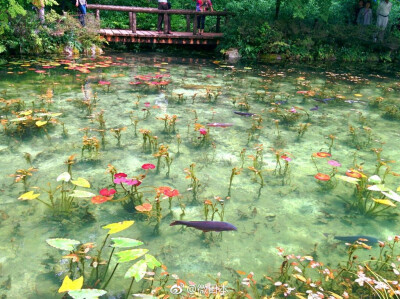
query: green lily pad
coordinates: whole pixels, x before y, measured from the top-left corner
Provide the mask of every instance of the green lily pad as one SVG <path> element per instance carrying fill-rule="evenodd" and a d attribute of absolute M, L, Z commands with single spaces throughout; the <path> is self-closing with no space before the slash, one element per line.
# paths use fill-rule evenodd
<path fill-rule="evenodd" d="M 382 192 L 384 191 L 380 192 L 385 195 L 387 197 L 395 201 L 400 202 L 400 195 L 395 192 L 391 190 L 388 190 L 388 192 Z"/>
<path fill-rule="evenodd" d="M 79 290 L 69 291 L 68 293 L 72 298 L 77 299 L 95 299 L 106 294 L 107 292 L 108 291 L 97 289 L 83 289 Z"/>
<path fill-rule="evenodd" d="M 359 180 L 359 179 L 351 177 L 340 175 L 336 175 L 335 177 L 346 182 L 353 184 L 358 184 Z"/>
<path fill-rule="evenodd" d="M 140 257 L 148 252 L 148 249 L 130 249 L 132 250 L 127 250 L 116 253 L 116 254 L 119 258 L 117 262 L 120 263 L 131 261 L 136 259 Z"/>
<path fill-rule="evenodd" d="M 75 191 L 71 194 L 69 195 L 72 197 L 85 198 L 92 197 L 96 196 L 96 195 L 90 192 L 86 191 L 78 190 L 73 190 Z"/>
<path fill-rule="evenodd" d="M 47 239 L 46 242 L 51 246 L 58 249 L 62 250 L 71 251 L 75 249 L 75 245 L 82 243 L 79 241 L 71 239 L 59 238 L 54 238 L 52 239 Z"/>
<path fill-rule="evenodd" d="M 124 277 L 127 278 L 129 278 L 134 277 L 136 282 L 140 281 L 145 275 L 147 269 L 147 265 L 145 261 L 144 260 L 140 260 L 129 268 L 126 273 Z"/>
<path fill-rule="evenodd" d="M 156 267 L 160 267 L 161 265 L 161 264 L 153 255 L 147 254 L 145 256 L 145 260 L 147 264 L 147 265 L 150 269 L 154 269 Z"/>
<path fill-rule="evenodd" d="M 137 246 L 143 245 L 143 241 L 142 243 L 141 241 L 129 238 L 119 237 L 121 238 L 111 238 L 111 240 L 115 243 L 111 244 L 111 247 L 118 248 L 136 247 Z"/>

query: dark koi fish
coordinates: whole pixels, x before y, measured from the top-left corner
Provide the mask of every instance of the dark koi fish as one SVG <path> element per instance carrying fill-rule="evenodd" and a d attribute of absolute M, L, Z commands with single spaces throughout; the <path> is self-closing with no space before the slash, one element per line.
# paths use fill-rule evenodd
<path fill-rule="evenodd" d="M 234 111 L 234 113 L 238 115 L 243 116 L 249 117 L 254 115 L 254 113 L 244 112 L 238 111 Z"/>
<path fill-rule="evenodd" d="M 334 98 L 330 98 L 320 99 L 316 98 L 313 100 L 327 104 L 328 102 L 334 100 Z"/>
<path fill-rule="evenodd" d="M 319 108 L 319 106 L 317 105 L 314 106 L 316 107 L 310 108 L 310 111 L 317 111 Z"/>
<path fill-rule="evenodd" d="M 208 123 L 207 126 L 212 127 L 221 127 L 223 128 L 230 127 L 234 124 L 230 123 Z"/>
<path fill-rule="evenodd" d="M 175 221 L 170 224 L 170 226 L 180 225 L 184 225 L 188 227 L 192 227 L 203 231 L 204 232 L 215 231 L 219 232 L 224 231 L 228 231 L 237 230 L 237 228 L 233 225 L 229 223 L 225 222 L 215 221 Z"/>
<path fill-rule="evenodd" d="M 378 239 L 373 237 L 362 235 L 357 235 L 353 236 L 334 236 L 333 238 L 337 240 L 343 241 L 349 243 L 353 243 L 361 239 L 368 240 L 366 241 L 359 241 L 366 244 L 371 245 L 377 243 L 378 243 Z M 327 237 L 330 235 L 325 233 L 324 235 Z"/>

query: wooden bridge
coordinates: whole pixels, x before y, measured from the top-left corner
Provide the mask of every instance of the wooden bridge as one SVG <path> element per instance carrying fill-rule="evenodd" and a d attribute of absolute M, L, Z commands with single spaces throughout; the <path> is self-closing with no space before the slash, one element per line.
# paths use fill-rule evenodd
<path fill-rule="evenodd" d="M 220 33 L 221 17 L 225 17 L 225 22 L 227 21 L 228 13 L 224 11 L 220 12 L 215 11 L 199 12 L 192 10 L 159 10 L 155 8 L 150 8 L 123 6 L 88 4 L 86 8 L 96 10 L 96 19 L 100 21 L 100 11 L 103 10 L 128 12 L 129 16 L 129 29 L 100 29 L 100 33 L 107 41 L 112 42 L 152 43 L 171 44 L 215 45 L 219 44 L 220 40 L 224 35 Z M 136 13 L 160 14 L 164 14 L 164 26 L 169 18 L 172 14 L 186 16 L 186 32 L 179 32 L 173 31 L 171 35 L 167 33 L 167 26 L 164 27 L 164 32 L 160 33 L 156 31 L 143 30 L 137 29 Z M 216 16 L 215 32 L 211 33 L 204 33 L 201 35 L 197 35 L 197 15 Z M 191 22 L 194 28 L 191 31 Z M 206 22 L 211 21 L 207 18 Z"/>

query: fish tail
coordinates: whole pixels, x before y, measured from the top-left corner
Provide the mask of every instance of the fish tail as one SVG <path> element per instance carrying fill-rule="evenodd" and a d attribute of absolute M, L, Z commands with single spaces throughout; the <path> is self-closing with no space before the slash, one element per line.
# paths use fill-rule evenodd
<path fill-rule="evenodd" d="M 323 235 L 327 238 L 331 235 L 327 233 L 323 233 Z"/>
<path fill-rule="evenodd" d="M 185 224 L 181 221 L 172 221 L 174 222 L 170 223 L 170 226 L 180 225 L 184 225 Z"/>

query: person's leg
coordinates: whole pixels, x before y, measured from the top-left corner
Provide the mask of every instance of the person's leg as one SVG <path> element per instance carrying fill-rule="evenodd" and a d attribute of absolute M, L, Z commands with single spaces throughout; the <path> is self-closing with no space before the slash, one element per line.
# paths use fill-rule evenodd
<path fill-rule="evenodd" d="M 157 29 L 158 31 L 162 31 L 162 26 L 164 19 L 164 14 L 158 14 L 158 18 Z M 159 3 L 158 5 L 158 9 L 160 10 L 164 9 L 162 7 L 162 3 Z"/>
<path fill-rule="evenodd" d="M 204 33 L 205 23 L 205 17 L 207 16 L 203 15 L 202 14 L 201 27 L 201 33 L 203 34 Z"/>
<path fill-rule="evenodd" d="M 45 15 L 44 17 L 45 11 L 44 7 L 41 8 L 38 8 L 38 16 L 41 24 L 44 24 L 45 20 Z"/>
<path fill-rule="evenodd" d="M 201 17 L 203 16 L 198 15 L 197 18 L 197 34 L 201 34 Z"/>

